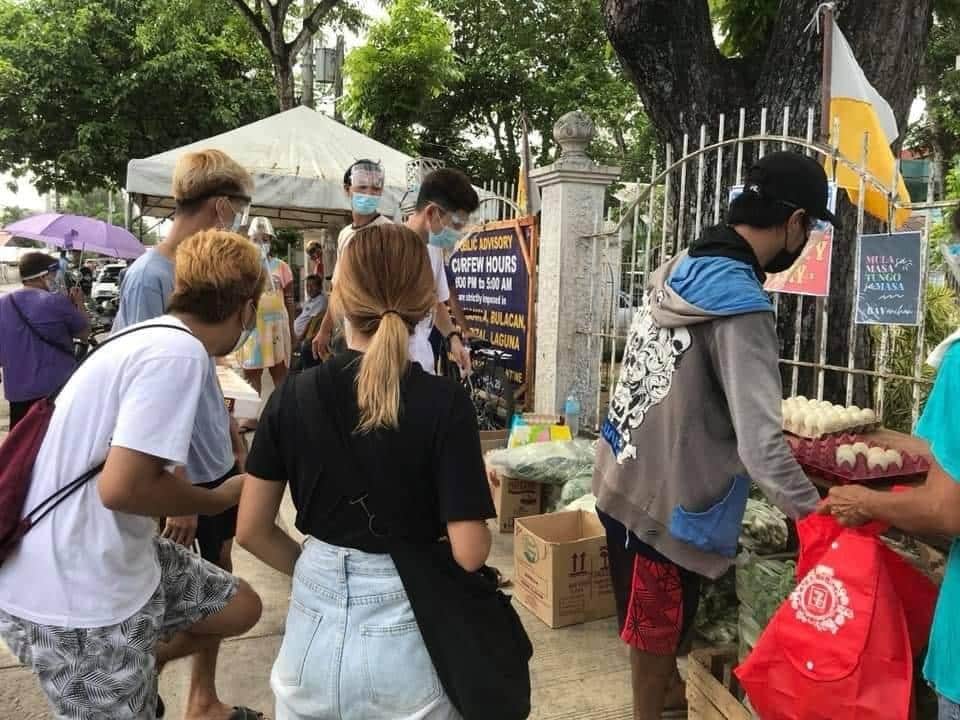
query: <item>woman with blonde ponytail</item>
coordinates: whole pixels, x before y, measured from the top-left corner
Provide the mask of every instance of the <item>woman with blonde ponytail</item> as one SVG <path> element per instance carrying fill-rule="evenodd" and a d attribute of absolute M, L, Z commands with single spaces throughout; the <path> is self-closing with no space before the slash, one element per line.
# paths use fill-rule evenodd
<path fill-rule="evenodd" d="M 485 475 L 474 409 L 465 389 L 448 379 L 427 374 L 409 355 L 410 334 L 437 303 L 434 279 L 425 243 L 412 231 L 399 225 L 376 225 L 357 232 L 341 258 L 332 296 L 332 311 L 344 321 L 349 350 L 290 379 L 273 394 L 264 412 L 248 461 L 237 531 L 238 542 L 270 566 L 295 578 L 285 637 L 271 675 L 278 719 L 327 718 L 447 720 L 461 718 L 435 668 L 401 577 L 396 547 L 446 547 L 460 571 L 473 574 L 484 566 L 492 541 L 485 521 L 495 515 Z M 297 512 L 296 527 L 308 537 L 302 548 L 274 523 L 288 482 Z"/>

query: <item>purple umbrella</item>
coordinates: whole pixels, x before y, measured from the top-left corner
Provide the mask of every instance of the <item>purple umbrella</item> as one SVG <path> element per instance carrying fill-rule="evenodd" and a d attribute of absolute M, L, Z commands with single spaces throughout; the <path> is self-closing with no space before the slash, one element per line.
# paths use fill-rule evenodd
<path fill-rule="evenodd" d="M 145 248 L 131 232 L 102 220 L 81 216 L 46 213 L 21 220 L 6 226 L 2 229 L 11 235 L 41 242 L 51 246 L 129 259 L 138 257 L 145 252 Z"/>

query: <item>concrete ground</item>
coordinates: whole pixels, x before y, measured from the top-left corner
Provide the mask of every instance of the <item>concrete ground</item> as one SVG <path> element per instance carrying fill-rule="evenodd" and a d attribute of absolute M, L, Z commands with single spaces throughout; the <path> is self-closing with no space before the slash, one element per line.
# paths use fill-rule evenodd
<path fill-rule="evenodd" d="M 553 631 L 535 617 L 517 606 L 535 648 L 532 670 L 534 720 L 627 720 L 631 718 L 629 665 L 626 649 L 617 639 L 615 619 L 611 619 Z M 264 608 L 260 622 L 247 635 L 224 642 L 220 653 L 218 688 L 223 701 L 262 710 L 268 717 L 273 717 L 273 697 L 269 687 L 269 673 L 281 641 L 291 582 L 239 548 L 234 552 L 235 572 L 247 580 L 262 597 Z M 38 720 L 49 717 L 44 699 L 31 673 L 18 665 L 16 660 L 0 642 L 0 720 Z M 180 719 L 189 679 L 189 661 L 180 661 L 170 665 L 161 678 L 161 692 L 168 707 L 167 718 Z M 512 535 L 496 534 L 491 563 L 509 577 L 513 575 Z M 288 498 L 281 512 L 281 523 L 292 530 L 294 513 Z M 0 401 L 0 442 L 6 433 L 9 415 L 7 404 Z M 0 286 L 0 294 L 12 288 Z"/>

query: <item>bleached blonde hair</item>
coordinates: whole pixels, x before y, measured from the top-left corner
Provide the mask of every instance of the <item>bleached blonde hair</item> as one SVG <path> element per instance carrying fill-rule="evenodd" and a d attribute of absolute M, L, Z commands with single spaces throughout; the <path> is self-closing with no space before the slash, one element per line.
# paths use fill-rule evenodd
<path fill-rule="evenodd" d="M 254 182 L 251 174 L 223 151 L 215 149 L 210 149 L 184 154 L 178 158 L 174 171 L 172 186 L 172 194 L 179 208 L 188 207 L 193 203 L 217 195 L 245 197 L 249 198 L 253 194 Z"/>

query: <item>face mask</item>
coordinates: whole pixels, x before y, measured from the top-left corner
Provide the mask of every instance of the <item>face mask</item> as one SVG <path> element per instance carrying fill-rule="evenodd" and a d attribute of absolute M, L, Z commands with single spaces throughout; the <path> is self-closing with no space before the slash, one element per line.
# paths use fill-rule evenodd
<path fill-rule="evenodd" d="M 764 269 L 767 272 L 775 274 L 789 270 L 800 257 L 806 245 L 806 240 L 800 244 L 797 250 L 791 252 L 785 247 L 770 261 Z"/>
<path fill-rule="evenodd" d="M 453 249 L 463 236 L 465 232 L 456 230 L 449 226 L 444 226 L 438 233 L 434 233 L 432 229 L 428 229 L 428 241 L 430 245 L 445 250 Z"/>
<path fill-rule="evenodd" d="M 378 196 L 358 193 L 354 193 L 351 197 L 352 210 L 359 215 L 366 216 L 375 214 L 377 212 L 381 198 Z"/>
<path fill-rule="evenodd" d="M 260 243 L 260 248 L 261 254 L 263 258 L 267 258 L 270 254 L 271 250 L 271 245 L 269 242 Z"/>

